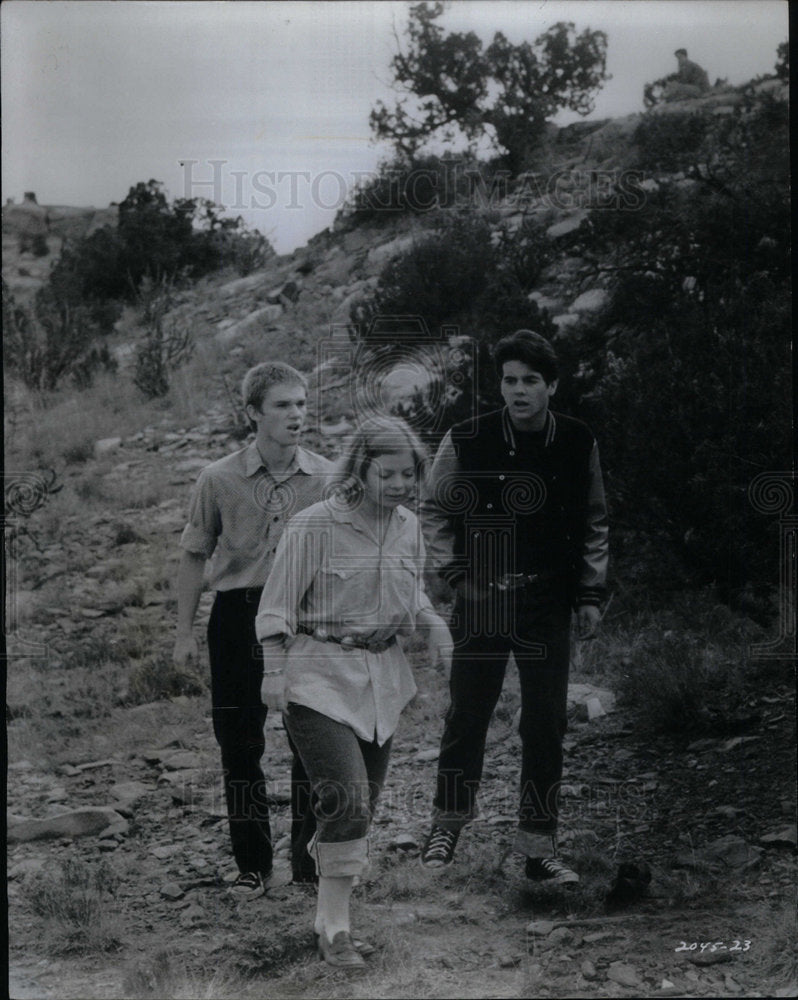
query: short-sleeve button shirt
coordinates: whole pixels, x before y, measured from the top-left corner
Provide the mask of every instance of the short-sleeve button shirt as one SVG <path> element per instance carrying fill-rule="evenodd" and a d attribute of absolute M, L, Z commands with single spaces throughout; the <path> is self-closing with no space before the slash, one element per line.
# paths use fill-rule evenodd
<path fill-rule="evenodd" d="M 287 470 L 274 474 L 268 470 L 254 441 L 246 447 L 209 465 L 202 470 L 192 492 L 187 523 L 181 536 L 180 545 L 185 550 L 211 560 L 208 577 L 211 588 L 218 591 L 262 587 L 267 579 L 285 525 L 295 513 L 317 502 L 324 496 L 333 468 L 331 461 L 305 449 L 297 448 L 294 460 Z"/>

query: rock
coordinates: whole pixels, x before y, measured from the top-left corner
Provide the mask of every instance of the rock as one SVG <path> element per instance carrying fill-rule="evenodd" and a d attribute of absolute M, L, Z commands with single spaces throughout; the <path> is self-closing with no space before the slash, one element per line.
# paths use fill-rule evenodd
<path fill-rule="evenodd" d="M 94 452 L 95 458 L 99 459 L 114 452 L 120 448 L 122 444 L 122 437 L 111 437 L 95 441 Z"/>
<path fill-rule="evenodd" d="M 323 436 L 328 437 L 342 436 L 352 431 L 354 425 L 347 418 L 343 417 L 335 423 L 322 421 L 319 425 L 319 431 Z"/>
<path fill-rule="evenodd" d="M 165 898 L 174 901 L 181 899 L 186 894 L 178 883 L 174 882 L 170 882 L 162 886 L 160 890 L 160 895 Z"/>
<path fill-rule="evenodd" d="M 554 922 L 545 920 L 535 920 L 526 925 L 526 933 L 541 936 L 547 936 L 554 930 L 555 926 Z"/>
<path fill-rule="evenodd" d="M 581 963 L 580 970 L 582 975 L 585 979 L 590 981 L 595 979 L 597 976 L 597 972 L 593 963 L 589 960 L 585 960 Z"/>
<path fill-rule="evenodd" d="M 597 687 L 587 683 L 573 683 L 568 685 L 567 704 L 569 709 L 578 709 L 577 714 L 586 719 L 591 718 L 590 713 L 591 709 L 588 702 L 592 702 L 593 706 L 594 718 L 598 718 L 600 714 L 606 714 L 615 711 L 616 697 L 610 690 Z"/>
<path fill-rule="evenodd" d="M 714 951 L 706 950 L 703 952 L 695 951 L 688 956 L 688 960 L 692 963 L 699 966 L 708 966 L 732 961 L 732 955 L 727 951 Z"/>
<path fill-rule="evenodd" d="M 44 870 L 48 866 L 48 862 L 40 858 L 25 858 L 15 864 L 8 869 L 7 876 L 9 880 L 12 880 L 32 874 L 36 874 Z"/>
<path fill-rule="evenodd" d="M 411 235 L 402 235 L 371 249 L 368 253 L 366 259 L 366 270 L 368 274 L 377 275 L 388 261 L 400 255 L 412 247 L 415 238 Z"/>
<path fill-rule="evenodd" d="M 555 928 L 547 937 L 547 944 L 553 946 L 559 946 L 571 941 L 573 938 L 573 932 L 567 927 L 560 926 Z"/>
<path fill-rule="evenodd" d="M 599 311 L 606 306 L 609 300 L 609 294 L 605 289 L 599 288 L 594 288 L 583 293 L 570 305 L 570 312 L 583 313 L 591 313 Z"/>
<path fill-rule="evenodd" d="M 551 239 L 555 239 L 571 233 L 577 230 L 588 217 L 589 213 L 586 209 L 581 209 L 572 215 L 548 227 L 545 234 Z"/>
<path fill-rule="evenodd" d="M 760 843 L 770 846 L 787 846 L 795 849 L 798 844 L 798 829 L 794 823 L 776 831 L 765 835 L 760 838 Z"/>
<path fill-rule="evenodd" d="M 614 962 L 610 966 L 607 972 L 607 978 L 613 982 L 623 986 L 634 987 L 641 985 L 641 981 L 637 972 L 632 966 L 619 962 Z"/>
<path fill-rule="evenodd" d="M 43 819 L 31 819 L 9 826 L 7 833 L 9 842 L 25 842 L 43 839 L 67 838 L 98 834 L 109 826 L 125 822 L 123 817 L 115 810 L 109 807 L 87 807 Z"/>
<path fill-rule="evenodd" d="M 564 313 L 553 317 L 552 321 L 557 327 L 559 332 L 564 331 L 576 325 L 580 322 L 580 315 L 573 313 Z"/>
<path fill-rule="evenodd" d="M 198 769 L 203 766 L 203 761 L 197 753 L 190 751 L 176 751 L 161 757 L 161 762 L 164 768 L 168 771 Z"/>
<path fill-rule="evenodd" d="M 164 860 L 178 853 L 182 850 L 181 845 L 177 844 L 165 844 L 153 847 L 149 850 L 152 855 L 160 860 Z"/>
<path fill-rule="evenodd" d="M 209 464 L 209 460 L 206 458 L 195 457 L 191 458 L 188 458 L 180 462 L 174 467 L 176 471 L 189 471 L 202 469 Z"/>
<path fill-rule="evenodd" d="M 125 814 L 125 811 L 132 811 L 132 809 L 141 799 L 145 795 L 149 793 L 151 789 L 143 783 L 136 781 L 120 783 L 112 785 L 109 791 L 111 796 L 118 801 L 120 810 Z"/>
<path fill-rule="evenodd" d="M 220 345 L 228 345 L 246 333 L 254 331 L 264 330 L 266 326 L 278 320 L 283 312 L 283 307 L 278 304 L 270 304 L 252 312 L 232 326 L 222 329 L 217 328 L 215 339 Z"/>
<path fill-rule="evenodd" d="M 111 824 L 98 835 L 102 839 L 107 839 L 112 837 L 123 838 L 129 834 L 129 824 L 126 819 L 120 817 L 119 821 Z"/>
<path fill-rule="evenodd" d="M 591 721 L 607 714 L 600 701 L 597 697 L 593 696 L 586 699 L 585 703 L 587 710 L 588 720 Z"/>
<path fill-rule="evenodd" d="M 439 753 L 439 749 L 437 748 L 429 748 L 422 750 L 415 754 L 413 760 L 418 763 L 421 762 L 430 762 L 438 759 Z"/>
<path fill-rule="evenodd" d="M 413 849 L 418 847 L 417 839 L 413 835 L 405 833 L 400 833 L 389 842 L 388 849 L 394 851 L 398 850 L 405 851 Z"/>
<path fill-rule="evenodd" d="M 698 859 L 710 864 L 721 863 L 733 868 L 740 868 L 757 861 L 763 850 L 748 844 L 743 838 L 733 834 L 728 834 L 710 843 L 695 853 Z"/>

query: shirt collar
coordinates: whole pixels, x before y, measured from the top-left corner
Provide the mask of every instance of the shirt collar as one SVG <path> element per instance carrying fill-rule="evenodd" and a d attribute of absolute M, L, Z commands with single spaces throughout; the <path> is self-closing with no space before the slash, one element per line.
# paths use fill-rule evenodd
<path fill-rule="evenodd" d="M 248 477 L 252 476 L 262 468 L 269 472 L 269 468 L 263 460 L 258 450 L 256 441 L 252 441 L 246 448 L 244 457 L 245 465 L 245 472 Z M 315 471 L 308 455 L 303 449 L 297 447 L 292 463 L 286 470 L 282 470 L 280 475 L 284 478 L 299 471 L 305 474 L 311 474 Z"/>
<path fill-rule="evenodd" d="M 354 510 L 344 506 L 339 501 L 330 501 L 329 508 L 331 513 L 332 519 L 339 523 L 345 523 L 349 524 L 356 530 L 360 531 L 364 530 L 359 522 L 353 518 Z M 394 509 L 398 520 L 402 525 L 407 521 L 407 511 L 400 506 Z"/>

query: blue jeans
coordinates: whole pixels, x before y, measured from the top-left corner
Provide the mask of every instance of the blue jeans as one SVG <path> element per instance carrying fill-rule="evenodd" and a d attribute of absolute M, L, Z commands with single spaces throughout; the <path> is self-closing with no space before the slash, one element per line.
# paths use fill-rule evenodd
<path fill-rule="evenodd" d="M 349 726 L 335 721 L 321 713 L 305 706 L 289 703 L 283 714 L 284 724 L 301 758 L 313 791 L 313 807 L 316 823 L 316 836 L 308 849 L 314 858 L 318 875 L 326 877 L 340 877 L 360 875 L 368 864 L 368 845 L 366 837 L 377 799 L 384 784 L 389 762 L 391 738 L 382 745 L 360 739 Z"/>
<path fill-rule="evenodd" d="M 434 823 L 456 830 L 475 817 L 488 727 L 503 685 L 507 662 L 512 650 L 518 668 L 521 691 L 521 713 L 519 729 L 522 745 L 519 810 L 515 850 L 532 855 L 551 853 L 558 819 L 558 800 L 563 761 L 562 742 L 566 729 L 566 711 L 570 645 L 569 636 L 570 610 L 562 604 L 520 592 L 502 599 L 492 611 L 458 596 L 453 629 L 455 648 L 450 680 L 450 703 L 440 747 L 436 791 L 433 806 Z"/>

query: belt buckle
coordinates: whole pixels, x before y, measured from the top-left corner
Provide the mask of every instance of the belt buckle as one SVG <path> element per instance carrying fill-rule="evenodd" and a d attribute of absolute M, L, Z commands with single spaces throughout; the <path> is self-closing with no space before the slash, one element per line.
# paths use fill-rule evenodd
<path fill-rule="evenodd" d="M 383 640 L 379 640 L 372 643 L 368 644 L 367 649 L 372 652 L 380 653 L 384 651 L 388 648 L 387 642 Z"/>

